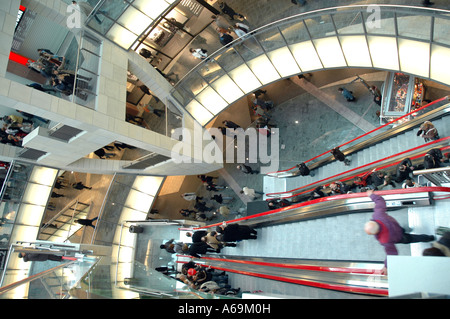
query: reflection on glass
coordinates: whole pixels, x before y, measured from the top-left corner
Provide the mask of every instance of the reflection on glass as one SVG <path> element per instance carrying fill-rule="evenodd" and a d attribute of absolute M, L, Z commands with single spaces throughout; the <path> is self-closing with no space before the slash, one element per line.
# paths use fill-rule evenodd
<path fill-rule="evenodd" d="M 446 19 L 434 17 L 433 36 L 433 41 L 449 45 L 450 43 L 450 39 L 448 36 L 448 30 L 450 30 L 450 19 Z"/>
<path fill-rule="evenodd" d="M 106 35 L 107 38 L 116 43 L 120 46 L 124 48 L 128 48 L 135 40 L 137 36 L 137 35 L 124 28 L 117 24 L 115 24 L 109 31 Z"/>
<path fill-rule="evenodd" d="M 215 57 L 215 59 L 226 72 L 228 72 L 234 69 L 239 66 L 244 62 L 237 52 L 233 49 L 235 48 L 231 48 L 223 52 L 219 55 Z"/>
<path fill-rule="evenodd" d="M 122 14 L 118 21 L 121 25 L 125 26 L 128 30 L 132 30 L 134 34 L 141 34 L 153 20 L 146 16 L 136 9 L 132 7 L 130 7 Z"/>
<path fill-rule="evenodd" d="M 331 19 L 330 15 L 314 15 L 312 18 L 304 20 L 308 28 L 310 34 L 312 38 L 316 38 L 335 34 L 335 31 L 333 23 Z"/>
<path fill-rule="evenodd" d="M 410 37 L 418 39 L 421 39 L 429 41 L 431 32 L 431 16 L 423 16 L 400 14 L 400 12 L 397 16 L 397 22 L 398 34 L 399 36 Z"/>
<path fill-rule="evenodd" d="M 255 37 L 262 46 L 263 47 L 265 51 L 271 51 L 285 46 L 286 44 L 282 35 L 279 31 L 278 29 L 269 29 L 255 35 Z"/>
<path fill-rule="evenodd" d="M 357 11 L 350 11 L 344 10 L 346 11 L 339 11 L 333 15 L 333 20 L 336 26 L 336 28 L 339 34 L 343 34 L 360 33 L 364 32 L 362 22 L 362 14 Z"/>
<path fill-rule="evenodd" d="M 290 44 L 296 43 L 310 39 L 310 37 L 303 20 L 299 21 L 291 21 L 287 23 L 284 23 L 278 27 L 282 33 L 287 43 Z"/>

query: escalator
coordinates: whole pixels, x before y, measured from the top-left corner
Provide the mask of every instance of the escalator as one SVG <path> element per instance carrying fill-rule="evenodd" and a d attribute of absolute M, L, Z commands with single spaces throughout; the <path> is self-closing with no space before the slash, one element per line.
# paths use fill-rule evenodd
<path fill-rule="evenodd" d="M 370 219 L 373 211 L 374 203 L 363 193 L 331 196 L 289 206 L 284 208 L 244 217 L 230 221 L 256 228 L 258 232 L 258 239 L 238 242 L 237 247 L 225 247 L 219 254 L 209 253 L 193 260 L 205 266 L 228 272 L 231 282 L 243 289 L 262 285 L 272 291 L 290 291 L 295 295 L 299 294 L 298 289 L 309 288 L 308 292 L 301 292 L 302 296 L 313 293 L 308 297 L 331 298 L 352 298 L 356 297 L 376 298 L 389 296 L 389 288 L 388 277 L 381 275 L 380 270 L 384 265 L 384 251 L 377 241 L 363 232 L 363 224 Z M 376 192 L 384 197 L 387 203 L 388 214 L 392 215 L 404 228 L 410 225 L 409 214 L 410 210 L 416 211 L 438 205 L 445 207 L 449 206 L 448 202 L 433 200 L 442 196 L 448 196 L 450 187 L 421 187 L 419 188 L 387 190 Z M 410 245 L 398 245 L 399 255 L 412 255 Z M 191 258 L 186 256 L 178 256 L 178 263 L 187 262 Z M 196 228 L 213 230 L 217 224 Z M 289 287 L 284 290 L 278 287 Z"/>

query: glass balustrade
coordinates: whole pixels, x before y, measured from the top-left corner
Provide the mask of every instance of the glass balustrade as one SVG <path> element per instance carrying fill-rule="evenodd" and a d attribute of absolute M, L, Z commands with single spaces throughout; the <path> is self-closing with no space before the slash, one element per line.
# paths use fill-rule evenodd
<path fill-rule="evenodd" d="M 205 125 L 232 103 L 244 96 L 265 85 L 297 74 L 328 69 L 347 68 L 367 68 L 403 72 L 448 85 L 450 81 L 448 62 L 450 55 L 450 46 L 445 36 L 450 20 L 447 11 L 413 7 L 395 7 L 387 5 L 339 7 L 319 10 L 298 15 L 275 22 L 255 30 L 214 53 L 188 73 L 174 88 L 172 94 L 200 124 Z"/>

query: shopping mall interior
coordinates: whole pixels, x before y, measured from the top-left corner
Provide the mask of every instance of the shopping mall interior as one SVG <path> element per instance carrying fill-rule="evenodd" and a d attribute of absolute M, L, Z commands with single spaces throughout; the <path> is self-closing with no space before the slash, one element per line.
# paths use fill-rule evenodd
<path fill-rule="evenodd" d="M 0 160 L 2 170 L 0 248 L 0 299 L 171 299 L 175 300 L 308 299 L 447 299 L 450 295 L 450 241 L 450 181 L 448 108 L 450 91 L 450 5 L 447 1 L 357 0 L 324 1 L 278 0 L 79 0 L 2 0 L 0 6 L 0 109 L 3 126 Z M 364 227 L 378 209 L 378 197 L 384 198 L 384 209 L 402 230 L 403 237 L 387 243 L 386 235 L 367 235 Z M 226 231 L 238 225 L 242 237 L 226 240 Z M 420 241 L 405 240 L 423 235 Z"/>

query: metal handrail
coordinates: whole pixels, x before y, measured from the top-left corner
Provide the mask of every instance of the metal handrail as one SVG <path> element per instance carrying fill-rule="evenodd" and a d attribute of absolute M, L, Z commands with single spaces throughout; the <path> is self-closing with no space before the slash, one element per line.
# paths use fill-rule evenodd
<path fill-rule="evenodd" d="M 361 12 L 364 8 L 367 12 L 367 8 L 374 6 L 373 5 L 357 5 L 339 6 L 314 10 L 298 14 L 275 21 L 251 31 L 249 35 L 253 36 L 257 35 L 262 31 L 264 31 L 279 24 L 288 22 L 291 20 L 302 20 L 320 15 L 336 12 L 345 9 L 354 9 L 355 12 Z M 449 10 L 412 6 L 406 6 L 383 4 L 376 4 L 376 6 L 382 8 L 388 8 L 392 11 L 399 12 L 405 12 L 410 13 L 409 9 L 421 11 L 424 15 L 433 16 L 437 13 L 442 14 L 442 19 L 449 19 L 448 15 L 450 12 Z M 214 58 L 240 43 L 245 41 L 245 39 L 251 38 L 247 36 L 245 37 L 241 37 L 234 40 L 225 47 L 223 47 L 217 50 L 210 55 L 208 60 L 214 60 Z M 205 60 L 199 63 L 176 83 L 171 92 L 173 93 L 191 73 L 195 72 L 205 65 L 209 61 Z"/>

